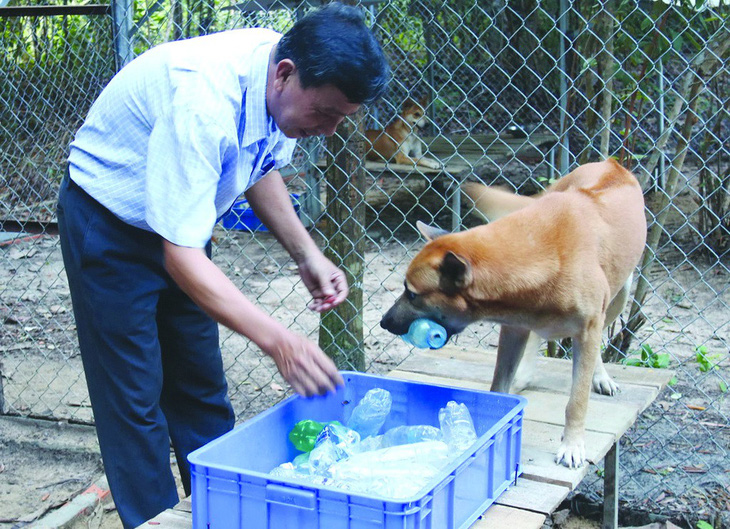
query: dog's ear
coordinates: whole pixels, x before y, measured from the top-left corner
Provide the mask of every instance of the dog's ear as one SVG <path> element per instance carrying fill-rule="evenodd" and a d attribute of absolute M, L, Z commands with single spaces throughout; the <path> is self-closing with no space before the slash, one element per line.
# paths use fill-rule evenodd
<path fill-rule="evenodd" d="M 461 291 L 471 283 L 472 279 L 472 271 L 470 263 L 466 260 L 453 252 L 446 252 L 439 269 L 440 273 L 440 280 L 439 287 L 447 294 L 455 294 Z"/>
<path fill-rule="evenodd" d="M 418 102 L 423 109 L 426 109 L 429 103 L 429 98 L 427 95 L 423 95 L 423 96 L 419 98 Z"/>
<path fill-rule="evenodd" d="M 443 235 L 449 234 L 449 232 L 440 228 L 433 226 L 428 225 L 419 220 L 418 220 L 416 224 L 417 228 L 426 240 L 429 241 L 433 240 Z"/>
<path fill-rule="evenodd" d="M 413 107 L 417 105 L 416 101 L 410 97 L 407 97 L 403 102 L 401 107 L 402 111 Z"/>

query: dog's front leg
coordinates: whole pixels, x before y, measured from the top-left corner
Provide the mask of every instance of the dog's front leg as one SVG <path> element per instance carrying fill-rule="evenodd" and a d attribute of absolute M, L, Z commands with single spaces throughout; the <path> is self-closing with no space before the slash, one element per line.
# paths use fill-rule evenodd
<path fill-rule="evenodd" d="M 562 441 L 556 456 L 556 462 L 572 468 L 580 467 L 586 460 L 585 451 L 585 421 L 592 384 L 592 380 L 597 358 L 600 353 L 600 344 L 602 324 L 602 318 L 596 318 L 588 323 L 586 328 L 581 335 L 573 338 L 573 362 L 571 391 L 565 414 L 565 424 Z"/>
<path fill-rule="evenodd" d="M 534 343 L 530 338 L 531 332 L 526 329 L 502 325 L 500 332 L 496 364 L 491 389 L 492 391 L 504 393 L 509 393 L 518 367 L 522 360 L 529 343 Z"/>
<path fill-rule="evenodd" d="M 424 142 L 419 138 L 415 136 L 414 141 L 413 152 L 409 153 L 416 164 L 425 167 L 433 169 L 440 169 L 444 166 L 441 162 L 435 159 L 423 156 L 423 152 Z"/>

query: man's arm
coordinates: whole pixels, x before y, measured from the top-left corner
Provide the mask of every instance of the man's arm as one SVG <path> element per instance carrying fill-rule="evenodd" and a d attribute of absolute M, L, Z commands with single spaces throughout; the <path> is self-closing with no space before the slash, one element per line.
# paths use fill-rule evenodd
<path fill-rule="evenodd" d="M 342 385 L 343 381 L 331 359 L 314 343 L 288 329 L 251 302 L 205 254 L 202 249 L 178 246 L 164 239 L 163 246 L 166 270 L 184 292 L 188 294 L 198 306 L 218 322 L 253 341 L 263 352 L 273 358 L 280 372 L 295 391 L 306 396 L 334 390 L 336 385 Z"/>
<path fill-rule="evenodd" d="M 245 194 L 256 215 L 271 231 L 297 264 L 301 278 L 314 298 L 309 307 L 318 312 L 328 310 L 342 302 L 347 297 L 348 287 L 344 273 L 323 255 L 298 217 L 292 205 L 290 197 L 280 173 L 272 170 L 265 177 L 254 184 Z"/>
<path fill-rule="evenodd" d="M 295 261 L 299 261 L 308 253 L 319 250 L 299 219 L 293 207 L 287 188 L 279 171 L 273 170 L 246 191 L 245 195 L 257 216 L 270 230 Z"/>

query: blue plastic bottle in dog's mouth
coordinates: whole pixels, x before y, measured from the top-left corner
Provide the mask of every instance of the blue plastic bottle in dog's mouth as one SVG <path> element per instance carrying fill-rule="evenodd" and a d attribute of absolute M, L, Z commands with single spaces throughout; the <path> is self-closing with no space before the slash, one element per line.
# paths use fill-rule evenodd
<path fill-rule="evenodd" d="M 402 335 L 402 338 L 409 344 L 419 348 L 439 349 L 446 343 L 448 336 L 444 327 L 431 320 L 423 318 L 420 318 L 413 321 L 410 326 L 407 334 Z"/>

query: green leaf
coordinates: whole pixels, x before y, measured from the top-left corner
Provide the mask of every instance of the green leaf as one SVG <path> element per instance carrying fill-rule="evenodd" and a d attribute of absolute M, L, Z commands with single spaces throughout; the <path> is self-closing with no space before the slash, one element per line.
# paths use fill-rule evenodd
<path fill-rule="evenodd" d="M 676 385 L 678 382 L 678 380 L 676 376 L 673 376 L 668 383 L 668 384 L 670 387 Z"/>
<path fill-rule="evenodd" d="M 728 386 L 726 382 L 722 381 L 720 381 L 719 384 L 719 388 L 722 393 L 727 393 L 728 391 Z"/>
<path fill-rule="evenodd" d="M 703 521 L 699 521 L 696 525 L 696 529 L 714 529 L 712 525 L 707 522 Z"/>

